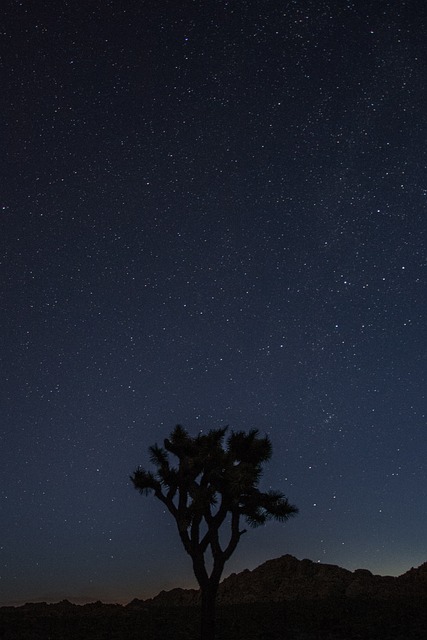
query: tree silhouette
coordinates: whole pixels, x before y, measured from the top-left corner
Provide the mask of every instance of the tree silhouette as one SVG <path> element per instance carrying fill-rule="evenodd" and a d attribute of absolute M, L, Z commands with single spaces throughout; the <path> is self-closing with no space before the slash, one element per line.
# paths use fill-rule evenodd
<path fill-rule="evenodd" d="M 278 491 L 261 492 L 258 487 L 262 472 L 262 464 L 270 459 L 272 452 L 271 442 L 268 437 L 259 437 L 258 430 L 231 432 L 223 444 L 228 428 L 215 429 L 192 438 L 182 426 L 177 425 L 161 448 L 156 444 L 150 447 L 150 461 L 156 468 L 155 474 L 139 467 L 130 477 L 134 485 L 144 496 L 153 493 L 167 508 L 176 521 L 179 535 L 185 549 L 192 559 L 193 569 L 201 591 L 201 640 L 213 640 L 215 636 L 215 603 L 218 587 L 225 563 L 232 555 L 246 530 L 239 527 L 242 517 L 250 527 L 262 526 L 269 518 L 284 522 L 299 511 Z M 222 524 L 229 528 L 226 542 L 219 538 Z M 169 459 L 169 453 L 177 458 L 177 466 L 171 466 Z M 210 550 L 212 558 L 207 566 L 205 553 Z"/>

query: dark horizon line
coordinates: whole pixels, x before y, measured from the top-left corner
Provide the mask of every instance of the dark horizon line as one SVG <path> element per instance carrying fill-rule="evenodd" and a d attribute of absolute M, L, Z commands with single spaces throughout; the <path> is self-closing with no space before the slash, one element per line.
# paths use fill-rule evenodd
<path fill-rule="evenodd" d="M 185 591 L 198 590 L 197 588 L 175 586 L 169 589 L 162 589 L 154 594 L 144 598 L 135 596 L 129 600 L 121 598 L 108 598 L 102 601 L 100 598 L 88 596 L 75 596 L 63 597 L 59 596 L 37 597 L 33 599 L 17 599 L 1 602 L 0 600 L 0 608 L 5 607 L 13 607 L 18 608 L 26 605 L 37 604 L 55 605 L 66 602 L 75 606 L 82 606 L 99 603 L 107 605 L 116 605 L 124 607 L 129 604 L 134 600 L 149 601 L 153 599 L 161 593 L 181 589 Z M 397 578 L 404 575 L 410 570 L 418 567 L 413 566 L 403 572 L 395 575 L 391 574 L 384 574 L 372 573 L 376 576 Z M 340 565 L 331 563 L 309 560 L 315 564 L 321 564 L 346 569 Z M 248 571 L 253 571 L 267 562 L 279 559 L 282 555 L 277 558 L 268 559 Z M 345 569 L 353 573 L 366 568 L 358 568 L 353 570 Z M 235 572 L 233 572 L 223 578 L 222 582 Z M 291 556 L 301 562 L 307 558 L 299 560 L 296 556 Z M 237 572 L 237 575 L 247 570 L 247 569 Z M 283 554 L 287 556 L 293 554 Z"/>

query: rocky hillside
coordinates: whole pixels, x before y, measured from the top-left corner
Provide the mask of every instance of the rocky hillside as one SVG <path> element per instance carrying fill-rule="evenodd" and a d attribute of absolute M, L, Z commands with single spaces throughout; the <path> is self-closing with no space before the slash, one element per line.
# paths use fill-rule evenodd
<path fill-rule="evenodd" d="M 221 583 L 218 596 L 218 605 L 257 602 L 274 602 L 298 600 L 314 600 L 345 597 L 352 598 L 371 598 L 377 600 L 427 598 L 427 562 L 415 569 L 411 569 L 403 575 L 396 577 L 375 575 L 364 569 L 358 569 L 353 572 L 335 565 L 316 563 L 307 559 L 299 560 L 289 554 L 279 558 L 267 561 L 252 571 L 246 570 L 238 574 L 232 574 Z M 163 606 L 190 606 L 199 604 L 199 593 L 195 590 L 174 589 L 170 591 L 163 591 L 156 597 L 143 603 Z M 135 601 L 127 606 L 137 606 L 143 601 Z"/>
<path fill-rule="evenodd" d="M 266 562 L 252 571 L 247 570 L 230 576 L 221 583 L 218 599 L 217 640 L 344 640 L 425 640 L 427 625 L 427 563 L 396 578 L 374 575 L 366 570 L 349 571 L 334 565 L 320 564 L 286 555 L 280 558 Z M 154 640 L 197 640 L 199 636 L 199 593 L 195 590 L 174 589 L 145 601 L 136 599 L 125 606 L 97 602 L 80 606 L 65 600 L 56 604 L 36 603 L 15 607 L 0 607 L 0 640 L 106 640 L 140 640 L 145 637 Z"/>

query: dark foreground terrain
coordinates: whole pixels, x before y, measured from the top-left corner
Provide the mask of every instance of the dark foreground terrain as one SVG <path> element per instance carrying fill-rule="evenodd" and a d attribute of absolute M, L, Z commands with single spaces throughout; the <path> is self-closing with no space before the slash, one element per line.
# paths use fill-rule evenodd
<path fill-rule="evenodd" d="M 334 565 L 322 564 L 285 555 L 280 558 L 267 561 L 252 571 L 247 570 L 230 576 L 221 583 L 218 595 L 217 640 L 427 640 L 427 563 L 398 577 L 372 575 L 368 570 L 359 569 L 353 572 Z M 98 602 L 81 606 L 65 601 L 56 604 L 36 603 L 15 607 L 0 607 L 0 640 L 198 640 L 200 593 L 195 590 L 178 589 L 163 591 L 154 598 L 146 601 L 136 599 L 124 606 Z"/>
<path fill-rule="evenodd" d="M 398 601 L 378 602 L 349 599 L 343 600 L 245 604 L 221 606 L 218 611 L 217 640 L 377 640 L 425 640 L 427 632 L 427 601 L 409 603 Z M 198 607 L 172 607 L 150 606 L 135 609 L 112 605 L 95 605 L 78 606 L 62 603 L 62 611 L 60 605 L 28 605 L 22 608 L 0 608 L 0 639 L 6 640 L 198 640 Z"/>

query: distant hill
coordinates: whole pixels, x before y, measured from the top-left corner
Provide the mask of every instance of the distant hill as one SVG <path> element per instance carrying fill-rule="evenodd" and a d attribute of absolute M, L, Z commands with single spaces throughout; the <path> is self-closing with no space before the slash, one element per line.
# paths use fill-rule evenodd
<path fill-rule="evenodd" d="M 371 598 L 381 600 L 398 599 L 427 598 L 427 562 L 417 568 L 413 568 L 398 577 L 375 575 L 365 569 L 358 569 L 352 572 L 336 565 L 317 563 L 307 559 L 300 560 L 290 555 L 285 555 L 279 558 L 267 561 L 252 571 L 246 570 L 237 574 L 232 574 L 221 583 L 217 600 L 219 605 L 258 602 L 276 602 L 298 600 L 321 600 L 340 597 L 353 598 Z M 145 601 L 135 600 L 127 606 L 132 607 L 141 605 L 174 606 L 191 606 L 199 604 L 199 591 L 192 589 L 188 590 L 178 588 L 168 591 L 163 591 L 153 598 Z"/>
<path fill-rule="evenodd" d="M 353 572 L 334 565 L 317 563 L 287 555 L 267 561 L 252 571 L 247 570 L 230 576 L 221 583 L 218 598 L 218 640 L 414 640 L 425 640 L 427 625 L 427 563 L 411 569 L 399 577 L 373 575 L 370 571 L 359 569 Z M 55 604 L 29 603 L 20 607 L 0 607 L 0 640 L 45 640 L 50 637 L 59 640 L 140 640 L 145 637 L 154 640 L 199 640 L 199 592 L 195 590 L 174 589 L 147 600 L 134 600 L 126 606 L 96 602 L 84 605 L 75 605 L 66 600 Z"/>
<path fill-rule="evenodd" d="M 224 579 L 220 585 L 217 601 L 219 605 L 259 602 L 279 602 L 301 600 L 321 600 L 333 598 L 372 598 L 377 600 L 427 598 L 427 561 L 417 568 L 412 568 L 398 577 L 376 575 L 365 569 L 351 571 L 332 564 L 316 563 L 308 559 L 299 560 L 290 554 L 266 561 L 252 571 L 247 569 L 239 573 L 234 573 Z M 124 607 L 135 608 L 154 606 L 198 606 L 200 602 L 199 590 L 175 588 L 167 591 L 162 591 L 154 597 L 144 600 L 136 598 Z M 74 604 L 66 600 L 52 604 L 41 602 L 28 603 L 14 608 L 41 611 L 44 607 L 58 611 L 71 610 L 75 608 L 90 612 L 103 608 L 116 609 L 123 605 L 105 604 L 99 601 L 83 605 Z"/>

